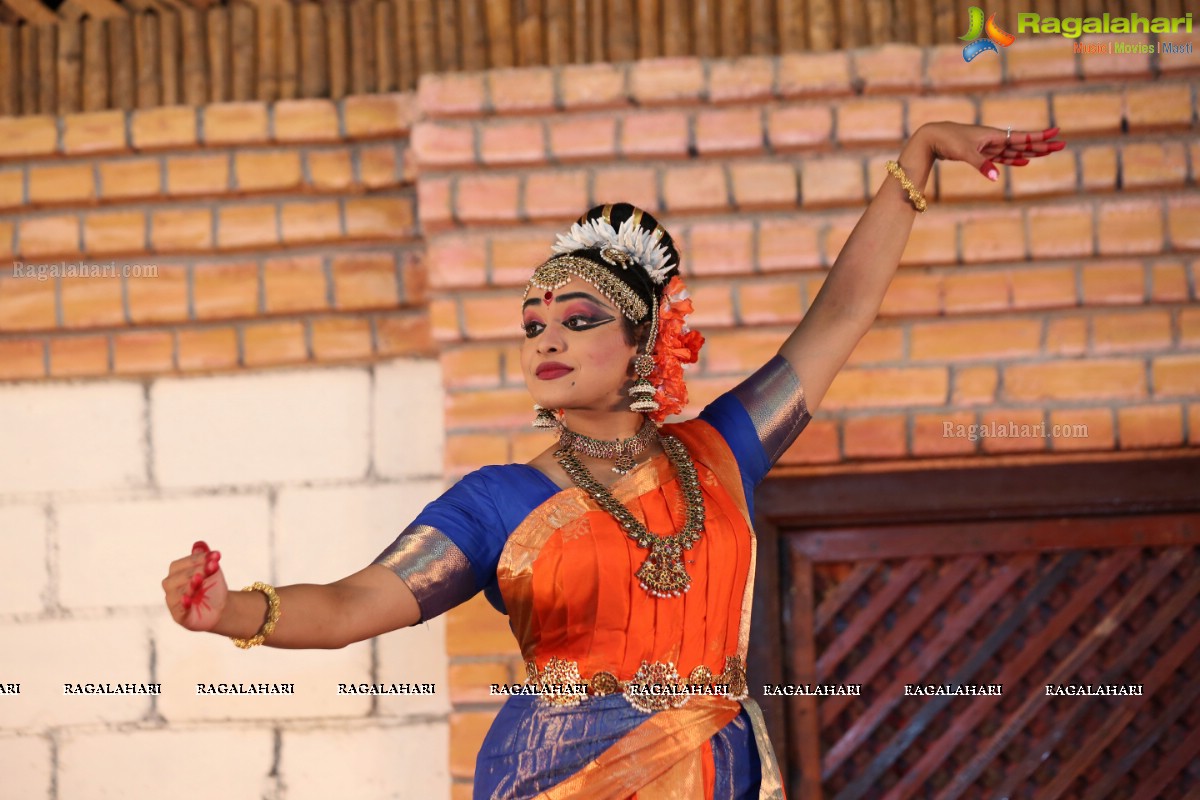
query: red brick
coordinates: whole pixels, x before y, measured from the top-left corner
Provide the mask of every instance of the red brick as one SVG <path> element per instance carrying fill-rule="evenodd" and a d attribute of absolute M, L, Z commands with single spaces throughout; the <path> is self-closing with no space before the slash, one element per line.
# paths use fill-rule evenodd
<path fill-rule="evenodd" d="M 672 212 L 717 210 L 726 208 L 729 200 L 725 170 L 718 164 L 701 164 L 690 166 L 672 167 L 667 170 L 663 182 L 663 192 L 666 209 Z"/>
<path fill-rule="evenodd" d="M 1032 268 L 1015 271 L 1010 280 L 1013 307 L 1022 309 L 1068 307 L 1076 306 L 1078 300 L 1077 295 L 1076 272 L 1074 267 L 1061 267 L 1037 266 Z"/>
<path fill-rule="evenodd" d="M 20 220 L 18 224 L 18 251 L 21 258 L 75 254 L 79 252 L 80 220 L 76 214 L 28 217 Z"/>
<path fill-rule="evenodd" d="M 24 172 L 23 168 L 12 168 L 10 169 L 0 169 L 0 209 L 20 207 L 26 203 Z"/>
<path fill-rule="evenodd" d="M 276 101 L 273 106 L 273 128 L 274 140 L 282 142 L 327 142 L 340 140 L 338 113 L 336 105 L 332 100 L 312 98 L 313 99 L 293 99 Z"/>
<path fill-rule="evenodd" d="M 342 237 L 341 212 L 338 201 L 330 201 L 285 203 L 280 212 L 283 241 L 288 244 L 337 240 Z"/>
<path fill-rule="evenodd" d="M 528 122 L 492 122 L 481 129 L 481 159 L 486 164 L 527 164 L 544 163 L 546 159 L 544 128 L 540 121 Z"/>
<path fill-rule="evenodd" d="M 81 328 L 121 325 L 125 323 L 120 279 L 113 277 L 75 277 L 61 279 L 59 287 L 63 326 L 70 328 Z"/>
<path fill-rule="evenodd" d="M 1186 302 L 1189 298 L 1186 270 L 1183 262 L 1162 262 L 1152 265 L 1152 286 L 1150 299 L 1155 302 Z"/>
<path fill-rule="evenodd" d="M 401 136 L 408 132 L 414 115 L 413 100 L 410 93 L 356 95 L 347 97 L 342 102 L 342 111 L 346 136 L 351 139 Z"/>
<path fill-rule="evenodd" d="M 953 386 L 950 403 L 953 407 L 988 405 L 994 403 L 999 379 L 998 369 L 990 366 L 956 366 L 953 371 Z"/>
<path fill-rule="evenodd" d="M 721 59 L 710 61 L 709 68 L 708 98 L 712 103 L 760 101 L 769 99 L 773 92 L 775 65 L 775 58 L 760 56 L 746 56 L 735 59 Z"/>
<path fill-rule="evenodd" d="M 786 53 L 778 59 L 778 92 L 784 97 L 848 94 L 853 93 L 849 54 L 845 52 L 825 53 Z"/>
<path fill-rule="evenodd" d="M 1188 444 L 1193 446 L 1200 445 L 1200 404 L 1193 403 L 1189 405 L 1188 420 L 1189 440 Z"/>
<path fill-rule="evenodd" d="M 522 113 L 553 110 L 555 105 L 554 74 L 550 68 L 533 68 L 507 69 L 489 70 L 486 75 L 493 110 L 499 113 Z"/>
<path fill-rule="evenodd" d="M 901 100 L 885 99 L 857 99 L 844 101 L 837 107 L 837 137 L 840 143 L 860 144 L 865 143 L 891 143 L 902 139 L 904 132 L 904 109 Z"/>
<path fill-rule="evenodd" d="M 727 375 L 746 376 L 759 368 L 774 356 L 782 343 L 781 333 L 771 330 L 744 328 L 735 330 L 715 330 L 706 334 L 705 355 L 705 376 Z"/>
<path fill-rule="evenodd" d="M 1020 95 L 1005 95 L 986 97 L 982 100 L 980 120 L 982 125 L 1005 129 L 1009 124 L 1014 126 L 1013 140 L 1018 139 L 1018 131 L 1040 131 L 1050 127 L 1050 109 L 1047 97 L 1042 94 Z"/>
<path fill-rule="evenodd" d="M 155 197 L 160 195 L 162 191 L 161 167 L 158 159 L 150 158 L 139 158 L 135 159 L 106 160 L 99 163 L 99 181 L 101 194 L 104 199 L 125 199 Z"/>
<path fill-rule="evenodd" d="M 1019 197 L 1065 195 L 1075 195 L 1078 190 L 1078 176 L 1075 158 L 1071 153 L 1060 152 L 1046 157 L 1031 159 L 1029 164 L 1000 170 L 1007 173 L 1012 187 L 1012 196 Z"/>
<path fill-rule="evenodd" d="M 656 212 L 661 208 L 658 197 L 658 181 L 655 169 L 648 167 L 629 167 L 627 168 L 609 168 L 597 170 L 593 173 L 593 203 L 604 203 L 620 201 L 629 202 L 645 211 Z"/>
<path fill-rule="evenodd" d="M 701 111 L 696 117 L 696 147 L 701 155 L 745 153 L 762 151 L 764 143 L 763 111 L 758 107 L 744 107 Z"/>
<path fill-rule="evenodd" d="M 517 389 L 505 389 L 481 392 L 453 392 L 446 396 L 446 429 L 481 428 L 526 427 L 532 419 L 532 400 L 524 387 Z"/>
<path fill-rule="evenodd" d="M 150 279 L 126 279 L 126 290 L 130 320 L 134 324 L 182 321 L 188 318 L 188 280 L 186 267 L 160 264 L 157 277 Z"/>
<path fill-rule="evenodd" d="M 456 217 L 460 222 L 495 222 L 514 221 L 518 219 L 519 188 L 519 178 L 515 176 L 493 175 L 466 175 L 458 178 Z"/>
<path fill-rule="evenodd" d="M 551 172 L 530 173 L 525 177 L 524 198 L 524 211 L 527 218 L 533 220 L 551 219 L 568 221 L 575 219 L 588 208 L 588 174 L 581 170 L 559 170 Z"/>
<path fill-rule="evenodd" d="M 420 230 L 426 238 L 453 223 L 453 216 L 451 182 L 450 178 L 436 178 L 426 177 L 418 182 L 416 202 Z"/>
<path fill-rule="evenodd" d="M 510 455 L 509 437 L 501 434 L 474 434 L 459 433 L 446 437 L 445 452 L 445 468 L 449 474 L 465 474 L 485 466 L 510 462 L 514 460 Z M 494 702 L 490 698 L 485 702 Z"/>
<path fill-rule="evenodd" d="M 189 106 L 171 106 L 149 109 L 140 109 L 133 112 L 130 124 L 132 142 L 134 149 L 141 150 L 164 148 L 179 148 L 197 145 L 197 109 Z"/>
<path fill-rule="evenodd" d="M 841 460 L 837 422 L 818 418 L 808 424 L 803 433 L 784 454 L 780 459 L 779 463 L 787 465 L 835 463 Z"/>
<path fill-rule="evenodd" d="M 1116 190 L 1117 170 L 1117 162 L 1116 149 L 1110 146 L 1097 146 L 1083 149 L 1079 155 L 1082 173 L 1082 184 L 1081 189 L 1089 193 L 1110 192 Z"/>
<path fill-rule="evenodd" d="M 862 204 L 866 197 L 862 159 L 855 157 L 828 157 L 819 159 L 806 160 L 801 167 L 801 197 L 805 208 L 835 205 Z"/>
<path fill-rule="evenodd" d="M 1169 349 L 1172 341 L 1170 313 L 1166 310 L 1153 310 L 1122 313 L 1096 314 L 1092 319 L 1093 352 L 1105 354 Z"/>
<path fill-rule="evenodd" d="M 863 91 L 867 93 L 907 91 L 917 92 L 921 87 L 923 48 L 914 45 L 904 44 L 884 44 L 852 52 L 857 77 L 863 84 Z"/>
<path fill-rule="evenodd" d="M 847 361 L 847 364 L 864 365 L 895 363 L 904 360 L 904 329 L 895 326 L 883 327 L 876 325 L 869 329 L 855 347 Z"/>
<path fill-rule="evenodd" d="M 451 702 L 457 704 L 469 703 L 482 704 L 494 704 L 498 698 L 490 694 L 490 685 L 495 684 L 511 683 L 514 677 L 506 664 L 495 662 L 450 665 L 448 672 Z M 500 452 L 499 447 L 503 446 L 503 458 L 507 458 L 507 439 L 502 436 L 479 435 L 461 437 L 478 440 L 481 452 L 494 447 L 496 452 Z M 469 454 L 472 450 L 469 443 L 455 443 Z M 503 462 L 481 462 L 481 464 L 504 463 Z M 537 440 L 545 443 L 544 436 Z"/>
<path fill-rule="evenodd" d="M 1004 271 L 983 271 L 971 270 L 963 273 L 945 275 L 943 282 L 943 303 L 947 313 L 958 313 L 980 311 L 995 311 L 1008 309 L 1010 296 L 1009 277 Z"/>
<path fill-rule="evenodd" d="M 824 409 L 902 407 L 910 405 L 941 405 L 946 402 L 949 386 L 947 369 L 943 367 L 904 368 L 844 368 L 834 380 L 822 404 Z"/>
<path fill-rule="evenodd" d="M 675 102 L 687 103 L 699 100 L 704 92 L 705 84 L 703 64 L 699 58 L 681 57 L 652 59 L 635 62 L 631 65 L 630 85 L 634 102 L 643 105 L 657 105 Z"/>
<path fill-rule="evenodd" d="M 975 102 L 970 97 L 940 96 L 931 97 L 910 97 L 907 102 L 907 132 L 910 136 L 923 125 L 934 122 L 951 121 L 966 124 L 975 124 L 977 119 L 977 110 Z"/>
<path fill-rule="evenodd" d="M 159 374 L 174 370 L 174 335 L 168 331 L 141 331 L 118 334 L 113 337 L 113 373 L 118 374 Z"/>
<path fill-rule="evenodd" d="M 880 312 L 880 316 L 910 316 L 929 315 L 941 313 L 941 299 L 943 280 L 939 274 L 911 273 L 902 270 L 892 281 L 883 300 Z"/>
<path fill-rule="evenodd" d="M 1018 402 L 1054 400 L 1138 399 L 1146 396 L 1145 367 L 1139 359 L 1090 359 L 1086 361 L 1055 361 L 1033 364 L 1018 364 L 1006 366 L 1004 372 L 1004 399 Z"/>
<path fill-rule="evenodd" d="M 952 264 L 958 262 L 958 233 L 956 221 L 952 218 L 939 215 L 919 219 L 913 227 L 900 260 L 901 265 Z"/>
<path fill-rule="evenodd" d="M 484 78 L 482 74 L 475 73 L 449 74 L 425 74 L 420 82 L 417 100 L 417 112 L 433 117 L 453 115 L 477 115 L 484 111 L 485 97 Z"/>
<path fill-rule="evenodd" d="M 119 111 L 102 111 L 68 114 L 63 117 L 63 153 L 72 155 L 119 151 L 126 149 L 126 131 L 125 112 Z"/>
<path fill-rule="evenodd" d="M 9 259 L 15 255 L 15 236 L 16 226 L 12 221 L 0 220 L 0 258 Z"/>
<path fill-rule="evenodd" d="M 345 200 L 345 223 L 347 236 L 357 238 L 384 239 L 401 239 L 414 236 L 414 212 L 412 200 L 404 196 L 389 196 L 352 199 Z"/>
<path fill-rule="evenodd" d="M 1129 261 L 1083 266 L 1082 284 L 1084 304 L 1141 304 L 1145 297 L 1145 286 L 1144 269 L 1140 263 Z"/>
<path fill-rule="evenodd" d="M 244 360 L 245 366 L 250 367 L 300 363 L 308 360 L 308 355 L 303 324 L 297 321 L 283 321 L 279 322 L 248 325 L 242 331 Z"/>
<path fill-rule="evenodd" d="M 399 313 L 376 317 L 375 324 L 377 355 L 384 357 L 405 356 L 436 357 L 431 328 L 431 315 L 422 311 L 418 313 Z"/>
<path fill-rule="evenodd" d="M 265 296 L 265 309 L 267 313 L 277 314 L 324 310 L 327 306 L 327 288 L 324 267 L 319 256 L 296 256 L 267 259 L 263 265 L 263 289 Z"/>
<path fill-rule="evenodd" d="M 823 146 L 831 142 L 833 135 L 833 116 L 830 106 L 787 106 L 769 109 L 767 117 L 767 136 L 772 149 L 779 151 L 786 151 Z"/>
<path fill-rule="evenodd" d="M 1036 355 L 1040 350 L 1041 320 L 1036 318 L 999 319 L 935 322 L 913 324 L 910 335 L 911 359 L 915 361 L 933 360 L 957 361 L 979 359 L 997 359 Z"/>
<path fill-rule="evenodd" d="M 192 277 L 193 307 L 196 319 L 203 320 L 225 319 L 256 316 L 260 307 L 257 263 L 252 261 L 196 264 L 193 268 Z"/>
<path fill-rule="evenodd" d="M 275 204 L 240 204 L 238 205 L 221 205 L 218 210 L 218 248 L 223 249 L 235 249 L 269 247 L 279 243 L 276 208 Z"/>
<path fill-rule="evenodd" d="M 698 223 L 691 228 L 686 251 L 690 255 L 684 261 L 684 266 L 688 273 L 696 275 L 745 274 L 753 271 L 754 242 L 752 222 L 724 222 Z"/>
<path fill-rule="evenodd" d="M 340 149 L 307 151 L 304 156 L 309 178 L 309 185 L 318 190 L 339 190 L 349 188 L 354 183 L 353 167 L 350 151 L 344 148 Z"/>
<path fill-rule="evenodd" d="M 1194 398 L 1200 394 L 1200 355 L 1195 354 L 1155 357 L 1152 366 L 1152 378 L 1155 396 L 1180 396 Z"/>
<path fill-rule="evenodd" d="M 1185 82 L 1155 85 L 1127 86 L 1125 90 L 1125 110 L 1130 131 L 1139 133 L 1147 131 L 1190 127 L 1193 115 L 1190 84 Z"/>
<path fill-rule="evenodd" d="M 462 301 L 462 314 L 466 330 L 466 338 L 474 340 L 485 339 L 511 339 L 518 335 L 520 320 L 519 294 L 515 298 L 511 292 L 489 294 L 485 296 L 465 297 Z"/>
<path fill-rule="evenodd" d="M 1048 319 L 1046 324 L 1045 349 L 1047 355 L 1066 356 L 1081 356 L 1087 351 L 1088 339 L 1088 328 L 1087 319 L 1082 316 L 1061 316 Z"/>
<path fill-rule="evenodd" d="M 1025 234 L 1023 221 L 1019 213 L 1000 212 L 985 214 L 975 214 L 963 221 L 961 236 L 964 260 L 968 262 L 977 262 L 1008 260 L 1024 260 L 1026 252 Z"/>
<path fill-rule="evenodd" d="M 207 209 L 168 209 L 161 211 L 153 211 L 150 220 L 150 242 L 156 253 L 175 253 L 212 248 L 212 212 Z"/>
<path fill-rule="evenodd" d="M 364 252 L 334 256 L 332 268 L 336 306 L 339 310 L 357 310 L 377 308 L 395 308 L 399 302 L 399 292 L 396 277 L 395 255 L 388 253 Z"/>
<path fill-rule="evenodd" d="M 562 68 L 560 79 L 564 106 L 568 109 L 583 107 L 614 107 L 627 105 L 629 101 L 625 91 L 626 65 L 598 64 L 568 65 Z"/>
<path fill-rule="evenodd" d="M 178 365 L 180 369 L 190 371 L 224 369 L 238 366 L 238 355 L 237 332 L 230 327 L 181 329 L 178 333 Z"/>
<path fill-rule="evenodd" d="M 1110 55 L 1098 54 L 1080 55 L 1080 62 L 1085 80 L 1105 77 L 1120 76 L 1150 78 L 1150 53 L 1115 53 Z M 1135 44 L 1140 47 L 1150 43 L 1150 38 L 1144 34 L 1087 34 L 1074 40 L 1086 47 L 1096 47 L 1110 42 L 1114 43 Z"/>
<path fill-rule="evenodd" d="M 1031 255 L 1035 260 L 1087 256 L 1093 255 L 1095 235 L 1093 223 L 1093 213 L 1090 207 L 1053 206 L 1032 208 L 1028 212 L 1029 239 Z"/>
<path fill-rule="evenodd" d="M 24 117 L 0 117 L 0 157 L 23 157 L 53 154 L 57 149 L 57 125 L 55 116 L 28 116 Z"/>
<path fill-rule="evenodd" d="M 1168 229 L 1172 246 L 1176 248 L 1200 249 L 1200 198 L 1193 195 L 1189 196 L 1167 198 Z"/>
<path fill-rule="evenodd" d="M 456 341 L 464 337 L 460 320 L 460 311 L 458 299 L 452 297 L 434 297 L 430 303 L 429 308 L 431 335 L 438 342 Z M 515 322 L 513 335 L 515 335 Z"/>
<path fill-rule="evenodd" d="M 1044 411 L 1031 409 L 1007 409 L 981 412 L 981 428 L 985 433 L 980 440 L 981 450 L 988 453 L 1019 452 L 1035 452 L 1047 450 L 1048 442 Z"/>
<path fill-rule="evenodd" d="M 621 136 L 621 155 L 626 156 L 656 156 L 687 157 L 689 145 L 689 119 L 687 114 L 681 111 L 639 112 L 625 116 L 622 121 Z"/>
<path fill-rule="evenodd" d="M 688 282 L 687 287 L 694 304 L 694 312 L 686 318 L 690 327 L 704 329 L 715 326 L 726 327 L 732 326 L 735 322 L 732 297 L 733 289 L 731 283 L 699 280 Z M 797 303 L 796 310 L 800 307 Z"/>
<path fill-rule="evenodd" d="M 299 187 L 302 182 L 300 155 L 298 151 L 292 150 L 268 151 L 244 150 L 236 153 L 234 159 L 235 178 L 237 189 L 243 192 L 255 192 L 293 189 Z"/>
<path fill-rule="evenodd" d="M 1179 309 L 1178 315 L 1180 335 L 1179 339 L 1181 344 L 1186 347 L 1193 347 L 1200 346 L 1200 307 Z"/>
<path fill-rule="evenodd" d="M 555 239 L 554 233 L 539 231 L 535 229 L 523 229 L 492 236 L 490 244 L 491 283 L 496 286 L 525 286 L 534 268 L 552 255 L 551 247 Z"/>
<path fill-rule="evenodd" d="M 1098 211 L 1099 243 L 1099 252 L 1104 255 L 1118 255 L 1140 253 L 1157 253 L 1163 249 L 1163 216 L 1161 202 L 1157 200 L 1132 200 L 1128 201 L 1111 201 L 1102 203 Z"/>
<path fill-rule="evenodd" d="M 765 271 L 800 269 L 820 266 L 820 256 L 817 241 L 817 230 L 816 223 L 804 221 L 794 216 L 787 219 L 776 220 L 764 219 L 759 224 L 757 262 L 758 269 Z"/>
<path fill-rule="evenodd" d="M 208 145 L 264 143 L 268 140 L 268 120 L 266 104 L 259 102 L 225 102 L 206 105 L 202 108 L 203 120 L 204 143 Z"/>
<path fill-rule="evenodd" d="M 1071 46 L 1058 35 L 1036 38 L 1023 36 L 1019 46 L 1004 49 L 1003 54 L 1007 68 L 1007 77 L 1010 82 L 1023 84 L 1046 81 L 1067 82 L 1076 78 L 1076 57 Z"/>
<path fill-rule="evenodd" d="M 1188 176 L 1187 155 L 1182 142 L 1142 142 L 1126 144 L 1122 147 L 1121 154 L 1123 185 L 1129 189 L 1160 187 L 1178 187 L 1186 183 Z"/>
<path fill-rule="evenodd" d="M 331 361 L 369 358 L 372 353 L 372 341 L 370 324 L 366 319 L 346 318 L 325 318 L 314 320 L 311 325 L 311 335 L 314 358 L 320 361 Z"/>
<path fill-rule="evenodd" d="M 765 162 L 734 162 L 730 168 L 735 202 L 738 208 L 744 210 L 770 208 L 794 208 L 798 202 L 797 187 L 797 179 L 795 167 L 791 163 Z"/>
<path fill-rule="evenodd" d="M 976 423 L 975 412 L 960 411 L 951 413 L 917 414 L 913 415 L 913 429 L 912 450 L 913 456 L 945 456 L 971 454 L 977 451 L 977 436 L 974 441 L 970 432 Z"/>
<path fill-rule="evenodd" d="M 1054 118 L 1069 127 L 1068 136 L 1077 136 L 1087 134 L 1107 134 L 1118 133 L 1122 128 L 1124 109 L 1124 101 L 1120 92 L 1110 91 L 1080 91 L 1059 92 L 1054 94 L 1051 99 Z"/>
<path fill-rule="evenodd" d="M 928 181 L 924 190 L 927 200 L 954 201 L 979 200 L 993 202 L 1003 202 L 1010 171 L 1000 167 L 997 181 L 991 181 L 980 174 L 973 166 L 960 162 L 943 162 L 936 163 L 937 179 Z M 886 191 L 890 191 L 904 197 L 903 190 L 890 174 L 886 176 L 891 182 L 884 181 Z M 873 176 L 881 174 L 877 171 L 871 171 Z"/>
<path fill-rule="evenodd" d="M 1178 446 L 1183 443 L 1183 410 L 1181 405 L 1146 405 L 1117 408 L 1119 439 L 1121 449 L 1146 449 Z"/>
<path fill-rule="evenodd" d="M 28 168 L 28 202 L 36 205 L 87 201 L 96 198 L 95 175 L 91 164 L 75 163 L 66 165 L 50 166 L 32 166 Z"/>
<path fill-rule="evenodd" d="M 119 253 L 137 253 L 144 252 L 146 248 L 146 216 L 142 210 L 102 212 L 87 214 L 83 220 L 84 250 L 87 254 L 96 255 Z"/>
<path fill-rule="evenodd" d="M 1051 410 L 1049 417 L 1049 432 L 1051 449 L 1055 451 L 1110 450 L 1115 446 L 1112 410 L 1105 408 L 1079 408 L 1073 409 Z"/>
<path fill-rule="evenodd" d="M 400 180 L 397 176 L 397 155 L 394 146 L 388 144 L 362 147 L 359 153 L 359 172 L 362 185 L 371 190 L 395 186 L 399 184 Z"/>
<path fill-rule="evenodd" d="M 450 772 L 453 777 L 470 778 L 474 771 L 474 764 L 487 732 L 491 726 L 496 713 L 477 711 L 451 713 L 450 719 Z M 511 640 L 511 634 L 505 625 L 501 632 Z M 499 623 L 492 621 L 488 626 L 494 629 L 499 629 Z M 480 634 L 481 629 L 476 628 L 467 636 Z M 494 609 L 491 614 L 495 616 Z"/>
<path fill-rule="evenodd" d="M 229 156 L 225 154 L 178 156 L 167 159 L 167 192 L 173 196 L 206 195 L 223 194 L 229 190 Z"/>
<path fill-rule="evenodd" d="M 907 453 L 907 418 L 901 414 L 847 418 L 843 424 L 843 452 L 847 458 L 874 459 L 904 457 Z"/>
<path fill-rule="evenodd" d="M 441 354 L 440 361 L 443 373 L 443 381 L 446 387 L 452 389 L 473 388 L 471 389 L 494 388 L 501 385 L 501 365 L 503 348 L 486 346 L 484 347 L 460 347 L 446 350 Z"/>
<path fill-rule="evenodd" d="M 45 374 L 45 346 L 42 341 L 31 339 L 0 340 L 0 380 L 7 381 L 42 378 Z"/>
<path fill-rule="evenodd" d="M 595 117 L 591 116 L 579 117 L 572 116 L 549 121 L 550 150 L 556 160 L 563 161 L 583 159 L 611 158 L 615 152 L 616 118 L 609 116 Z"/>
<path fill-rule="evenodd" d="M 109 342 L 106 336 L 71 336 L 52 338 L 49 343 L 50 350 L 49 357 L 51 377 L 78 377 L 104 375 L 108 373 L 109 363 Z"/>
<path fill-rule="evenodd" d="M 964 62 L 961 45 L 956 44 L 947 44 L 933 46 L 927 51 L 925 69 L 926 82 L 935 92 L 950 89 L 995 89 L 1002 83 L 1001 60 L 998 54 L 984 53 L 971 62 Z"/>
<path fill-rule="evenodd" d="M 56 279 L 40 280 L 24 272 L 26 266 L 18 262 L 13 265 L 14 276 L 0 279 L 0 331 L 50 329 L 56 326 L 55 296 Z M 19 267 L 23 272 L 19 278 L 14 273 Z"/>

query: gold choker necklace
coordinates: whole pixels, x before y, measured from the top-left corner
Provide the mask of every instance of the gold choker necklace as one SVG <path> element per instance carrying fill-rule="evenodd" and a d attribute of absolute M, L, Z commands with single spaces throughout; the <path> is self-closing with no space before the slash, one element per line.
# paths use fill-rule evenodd
<path fill-rule="evenodd" d="M 573 447 L 564 444 L 553 455 L 574 483 L 581 488 L 604 510 L 610 514 L 639 546 L 651 552 L 636 573 L 640 586 L 651 595 L 658 598 L 678 597 L 690 589 L 691 579 L 685 568 L 684 553 L 690 550 L 700 538 L 705 523 L 705 506 L 694 463 L 682 442 L 674 436 L 661 436 L 656 427 L 649 423 L 677 474 L 687 507 L 686 521 L 682 529 L 671 535 L 660 535 L 650 532 L 604 485 L 597 481 L 576 456 Z"/>
<path fill-rule="evenodd" d="M 633 469 L 636 464 L 636 458 L 644 452 L 650 443 L 658 438 L 656 425 L 646 418 L 639 431 L 633 436 L 626 439 L 608 440 L 595 439 L 572 431 L 559 422 L 560 451 L 579 452 L 594 458 L 614 461 L 612 472 L 624 475 Z"/>

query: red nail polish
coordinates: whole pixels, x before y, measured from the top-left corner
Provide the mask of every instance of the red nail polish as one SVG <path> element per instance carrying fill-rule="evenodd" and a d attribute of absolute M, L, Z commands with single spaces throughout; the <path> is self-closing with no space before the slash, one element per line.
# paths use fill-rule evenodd
<path fill-rule="evenodd" d="M 209 552 L 209 548 L 207 544 L 203 541 L 196 541 L 192 547 L 192 553 L 194 554 L 199 551 L 205 552 L 205 553 Z"/>
<path fill-rule="evenodd" d="M 192 588 L 194 590 L 202 584 L 204 580 L 204 576 L 199 573 L 195 573 L 190 580 L 190 585 Z"/>
<path fill-rule="evenodd" d="M 184 609 L 189 609 L 192 605 L 192 597 L 188 594 L 184 594 L 182 597 L 182 605 Z"/>

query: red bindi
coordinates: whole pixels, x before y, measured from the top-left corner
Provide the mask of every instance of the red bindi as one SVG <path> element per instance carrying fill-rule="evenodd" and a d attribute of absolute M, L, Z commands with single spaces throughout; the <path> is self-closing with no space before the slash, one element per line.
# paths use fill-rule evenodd
<path fill-rule="evenodd" d="M 553 297 L 552 291 L 546 291 L 543 297 L 544 304 L 547 306 L 551 304 Z"/>

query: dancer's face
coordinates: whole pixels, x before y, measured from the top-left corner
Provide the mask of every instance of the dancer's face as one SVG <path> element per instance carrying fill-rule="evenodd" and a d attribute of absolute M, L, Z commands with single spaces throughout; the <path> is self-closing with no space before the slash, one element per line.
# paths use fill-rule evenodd
<path fill-rule="evenodd" d="M 545 292 L 534 288 L 522 309 L 522 324 L 525 334 L 521 351 L 522 371 L 535 402 L 547 409 L 627 410 L 630 400 L 626 392 L 632 383 L 632 362 L 637 352 L 636 345 L 628 343 L 623 314 L 588 282 L 574 277 L 569 283 L 550 293 L 549 303 Z"/>

